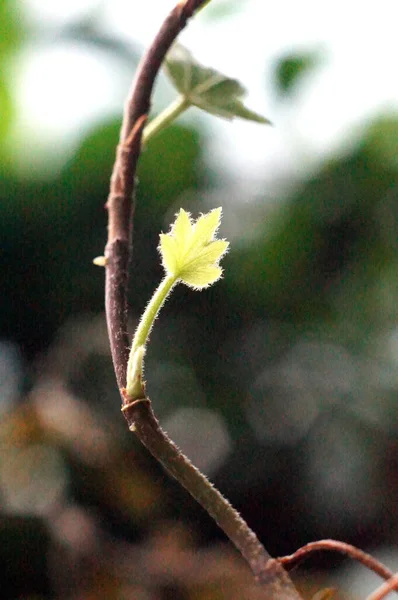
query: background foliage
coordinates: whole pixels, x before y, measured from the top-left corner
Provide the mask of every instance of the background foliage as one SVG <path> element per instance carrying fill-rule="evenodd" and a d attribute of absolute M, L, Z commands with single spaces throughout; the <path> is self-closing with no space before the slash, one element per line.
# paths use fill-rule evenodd
<path fill-rule="evenodd" d="M 397 115 L 377 114 L 356 142 L 298 179 L 286 181 L 270 203 L 268 173 L 244 192 L 244 202 L 236 202 L 237 182 L 206 160 L 207 134 L 200 126 L 176 124 L 151 142 L 140 163 L 130 298 L 132 328 L 162 274 L 156 248 L 160 231 L 165 231 L 178 207 L 197 213 L 222 204 L 225 216 L 222 235 L 232 240 L 222 283 L 200 294 L 177 288 L 152 333 L 146 369 L 150 396 L 165 429 L 240 510 L 272 554 L 281 555 L 322 536 L 340 538 L 369 550 L 388 551 L 396 558 L 398 481 L 397 458 L 398 332 L 397 328 L 398 256 Z M 0 1 L 0 134 L 1 271 L 0 412 L 0 579 L 3 598 L 174 598 L 256 598 L 248 572 L 207 515 L 162 470 L 128 432 L 118 408 L 120 404 L 109 353 L 103 314 L 103 271 L 92 266 L 92 258 L 103 251 L 106 224 L 105 203 L 120 124 L 119 118 L 106 117 L 86 131 L 63 168 L 26 173 L 20 169 L 13 150 L 25 142 L 12 136 L 17 109 L 11 65 L 39 32 L 28 28 L 14 2 Z M 75 23 L 60 36 L 99 49 L 117 60 L 129 79 L 138 51 L 98 33 L 89 23 Z M 284 102 L 317 63 L 311 54 L 292 53 L 275 65 L 275 91 Z M 331 566 L 331 557 L 313 564 L 313 573 L 305 585 L 315 585 Z M 345 565 L 327 577 L 341 585 Z M 35 151 L 31 140 L 26 151 Z"/>

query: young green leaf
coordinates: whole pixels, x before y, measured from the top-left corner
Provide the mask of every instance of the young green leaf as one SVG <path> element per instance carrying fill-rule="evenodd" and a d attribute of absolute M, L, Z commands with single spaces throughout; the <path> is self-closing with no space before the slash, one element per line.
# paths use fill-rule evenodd
<path fill-rule="evenodd" d="M 168 234 L 161 234 L 159 248 L 166 274 L 147 306 L 134 335 L 128 362 L 127 373 L 126 393 L 129 399 L 133 400 L 145 397 L 144 383 L 142 379 L 145 347 L 154 322 L 161 308 L 175 285 L 181 282 L 194 289 L 202 289 L 209 286 L 221 277 L 222 270 L 218 262 L 227 251 L 229 244 L 226 240 L 214 239 L 220 224 L 222 208 L 217 208 L 193 221 L 188 213 L 181 208 Z"/>
<path fill-rule="evenodd" d="M 292 95 L 301 79 L 306 76 L 317 67 L 319 66 L 321 59 L 320 55 L 315 52 L 306 52 L 298 54 L 290 54 L 281 58 L 276 65 L 275 70 L 275 79 L 277 91 L 284 96 Z"/>
<path fill-rule="evenodd" d="M 174 44 L 166 56 L 165 69 L 179 93 L 192 104 L 210 113 L 230 120 L 237 117 L 265 124 L 270 124 L 269 120 L 245 107 L 242 100 L 246 93 L 245 89 L 237 80 L 229 78 L 214 69 L 201 65 L 186 48 L 179 44 Z"/>
<path fill-rule="evenodd" d="M 189 214 L 181 208 L 169 234 L 160 234 L 160 242 L 159 249 L 162 257 L 162 261 L 167 274 L 195 289 L 203 289 L 218 280 L 222 274 L 222 270 L 218 263 L 228 249 L 229 243 L 224 240 L 215 240 L 215 234 L 220 224 L 222 208 L 217 208 L 206 214 L 200 216 L 195 223 L 191 219 Z"/>

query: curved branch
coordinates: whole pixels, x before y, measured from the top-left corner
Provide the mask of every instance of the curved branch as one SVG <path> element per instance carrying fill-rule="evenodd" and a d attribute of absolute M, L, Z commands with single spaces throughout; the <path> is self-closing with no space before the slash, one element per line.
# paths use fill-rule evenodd
<path fill-rule="evenodd" d="M 270 600 L 301 600 L 285 570 L 277 560 L 272 559 L 246 523 L 229 503 L 177 448 L 160 427 L 152 410 L 149 399 L 132 402 L 125 391 L 129 346 L 127 323 L 127 299 L 128 271 L 132 242 L 133 199 L 137 164 L 140 154 L 142 134 L 150 107 L 150 98 L 157 73 L 170 46 L 196 10 L 209 0 L 181 0 L 167 17 L 149 49 L 141 61 L 125 106 L 122 128 L 111 180 L 111 188 L 106 206 L 109 214 L 108 239 L 105 250 L 106 264 L 106 296 L 105 303 L 108 329 L 112 355 L 117 381 L 122 398 L 124 414 L 131 430 L 135 432 L 141 441 L 166 468 L 202 505 L 219 524 L 247 560 L 258 582 L 263 584 L 264 597 Z"/>
<path fill-rule="evenodd" d="M 178 3 L 168 16 L 140 63 L 125 105 L 122 128 L 111 180 L 110 192 L 106 206 L 109 214 L 108 241 L 105 250 L 105 256 L 107 261 L 106 276 L 106 293 L 105 303 L 112 356 L 119 389 L 125 386 L 129 343 L 127 324 L 127 302 L 128 270 L 131 252 L 132 234 L 132 223 L 136 169 L 140 153 L 142 132 L 145 125 L 150 107 L 151 94 L 156 77 L 165 56 L 171 45 L 194 12 L 204 4 L 207 0 L 185 0 Z"/>
<path fill-rule="evenodd" d="M 153 412 L 150 399 L 140 399 L 123 405 L 122 410 L 129 425 L 130 430 L 134 432 L 151 453 L 166 469 L 198 502 L 216 522 L 241 553 L 249 565 L 258 583 L 264 586 L 265 596 L 268 600 L 301 600 L 286 571 L 277 559 L 272 559 L 253 531 L 229 502 L 191 462 L 178 448 L 161 428 Z"/>
<path fill-rule="evenodd" d="M 315 552 L 324 551 L 335 551 L 346 555 L 360 563 L 377 574 L 383 579 L 388 580 L 393 577 L 393 572 L 375 558 L 356 547 L 347 543 L 331 539 L 327 539 L 309 543 L 302 547 L 292 554 L 278 559 L 281 564 L 287 569 L 291 569 Z"/>

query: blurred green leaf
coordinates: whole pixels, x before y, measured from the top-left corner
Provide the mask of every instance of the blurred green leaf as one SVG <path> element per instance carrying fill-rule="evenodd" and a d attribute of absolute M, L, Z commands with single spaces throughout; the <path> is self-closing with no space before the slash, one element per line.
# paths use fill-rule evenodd
<path fill-rule="evenodd" d="M 120 119 L 111 119 L 107 122 L 102 122 L 90 131 L 82 141 L 72 160 L 65 171 L 64 176 L 69 183 L 67 185 L 72 185 L 80 190 L 87 192 L 87 190 L 98 189 L 101 185 L 106 189 L 108 188 L 110 175 L 115 158 L 115 149 L 118 142 L 120 129 Z"/>
<path fill-rule="evenodd" d="M 371 125 L 364 140 L 365 150 L 371 159 L 375 161 L 380 162 L 385 166 L 388 165 L 396 169 L 398 165 L 398 120 L 396 114 L 390 114 L 382 117 L 374 121 Z"/>
<path fill-rule="evenodd" d="M 13 104 L 10 83 L 7 78 L 7 71 L 4 67 L 13 52 L 17 49 L 22 38 L 22 20 L 18 17 L 19 15 L 14 2 L 6 0 L 0 0 L 0 137 L 4 140 L 12 120 L 14 107 Z M 2 163 L 5 159 L 4 143 L 0 150 L 0 160 Z"/>
<path fill-rule="evenodd" d="M 337 330 L 337 322 L 342 324 L 338 334 L 343 338 L 365 343 L 380 326 L 381 321 L 389 326 L 396 320 L 396 247 L 397 199 L 397 163 L 393 159 L 397 128 L 396 120 L 385 117 L 373 122 L 363 137 L 362 142 L 350 156 L 344 156 L 327 163 L 290 197 L 290 203 L 275 212 L 265 209 L 263 219 L 257 217 L 259 229 L 251 244 L 237 250 L 237 243 L 233 245 L 228 260 L 225 281 L 233 293 L 239 296 L 246 312 L 259 315 L 264 314 L 296 323 L 308 323 L 319 319 L 325 322 L 333 320 L 333 335 Z"/>
<path fill-rule="evenodd" d="M 311 71 L 319 64 L 320 59 L 318 54 L 314 52 L 306 53 L 287 56 L 280 59 L 275 68 L 275 78 L 277 90 L 281 95 L 289 95 L 300 80 Z"/>
<path fill-rule="evenodd" d="M 229 78 L 216 70 L 202 65 L 196 61 L 190 52 L 179 44 L 174 44 L 166 57 L 165 68 L 167 73 L 178 91 L 194 105 L 211 114 L 230 120 L 236 117 L 265 124 L 270 124 L 269 120 L 245 107 L 242 100 L 246 93 L 245 89 L 237 80 Z"/>
<path fill-rule="evenodd" d="M 0 116 L 1 114 L 0 123 L 0 135 L 3 139 L 7 133 L 14 113 L 13 108 L 13 104 L 9 89 L 4 80 L 0 78 Z M 0 148 L 0 157 L 2 153 Z"/>
<path fill-rule="evenodd" d="M 217 2 L 209 0 L 203 5 L 200 10 L 205 8 L 204 15 L 208 20 L 223 19 L 235 13 L 244 9 L 245 1 L 242 1 L 238 3 L 231 3 L 230 0 L 219 1 Z"/>
<path fill-rule="evenodd" d="M 201 167 L 201 136 L 197 130 L 184 127 L 175 124 L 162 132 L 162 136 L 156 137 L 151 141 L 151 150 L 142 154 L 140 161 L 138 172 L 140 183 L 137 190 L 137 210 L 140 216 L 145 214 L 145 219 L 140 225 L 147 233 L 156 232 L 159 226 L 159 218 L 163 218 L 165 210 L 173 204 L 181 193 L 197 188 L 203 176 L 203 171 Z M 156 240 L 154 247 L 158 244 Z"/>
<path fill-rule="evenodd" d="M 22 33 L 21 26 L 23 21 L 19 16 L 18 12 L 16 9 L 15 2 L 7 0 L 0 0 L 0 63 L 2 62 L 3 54 L 10 51 L 11 49 L 16 47 L 22 38 Z"/>
<path fill-rule="evenodd" d="M 109 56 L 113 55 L 122 60 L 125 64 L 129 71 L 138 64 L 140 54 L 140 50 L 136 44 L 119 39 L 105 33 L 100 29 L 95 17 L 81 22 L 74 22 L 63 28 L 59 35 L 59 39 L 78 42 L 84 44 L 88 47 L 95 48 L 102 51 L 107 52 Z"/>

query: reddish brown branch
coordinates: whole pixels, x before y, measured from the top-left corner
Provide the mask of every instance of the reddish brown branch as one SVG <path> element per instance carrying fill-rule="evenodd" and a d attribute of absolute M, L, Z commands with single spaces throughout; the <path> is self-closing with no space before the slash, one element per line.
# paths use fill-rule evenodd
<path fill-rule="evenodd" d="M 111 188 L 108 200 L 106 205 L 108 210 L 108 240 L 105 250 L 106 261 L 105 306 L 112 357 L 118 385 L 120 390 L 125 384 L 127 365 L 129 353 L 129 341 L 127 325 L 127 302 L 128 272 L 131 253 L 134 180 L 136 167 L 139 156 L 142 131 L 146 121 L 146 115 L 142 115 L 134 125 L 130 134 L 125 141 L 120 142 L 117 149 L 117 155 L 111 181 Z"/>
<path fill-rule="evenodd" d="M 389 580 L 394 574 L 387 567 L 370 555 L 352 545 L 342 542 L 330 539 L 326 539 L 310 543 L 304 546 L 292 554 L 278 559 L 281 564 L 288 570 L 298 565 L 297 564 L 306 559 L 315 552 L 324 551 L 335 551 L 344 554 L 361 563 L 366 567 L 373 571 L 385 580 Z"/>
<path fill-rule="evenodd" d="M 108 240 L 105 252 L 107 261 L 106 276 L 106 308 L 108 331 L 110 339 L 112 357 L 119 389 L 125 386 L 129 344 L 127 324 L 127 295 L 128 271 L 132 240 L 132 230 L 133 200 L 137 164 L 140 153 L 142 131 L 150 108 L 150 101 L 154 82 L 163 60 L 169 48 L 194 12 L 203 4 L 206 0 L 187 0 L 179 3 L 169 14 L 139 66 L 126 102 L 119 144 L 112 176 L 110 194 L 106 205 L 109 212 Z"/>
<path fill-rule="evenodd" d="M 123 411 L 130 428 L 165 467 L 202 505 L 219 524 L 247 560 L 258 582 L 264 585 L 264 596 L 270 600 L 301 600 L 288 575 L 278 561 L 271 558 L 257 538 L 237 512 L 177 448 L 161 429 L 154 415 L 148 398 L 131 403 L 125 392 L 129 344 L 127 328 L 127 298 L 128 272 L 132 242 L 133 198 L 137 164 L 140 153 L 142 132 L 149 112 L 151 95 L 156 76 L 169 48 L 190 17 L 207 0 L 181 0 L 168 16 L 139 66 L 125 107 L 123 123 L 112 176 L 110 194 L 106 205 L 109 213 L 108 240 L 105 250 L 106 262 L 106 315 L 112 355 L 117 381 L 122 397 Z"/>

